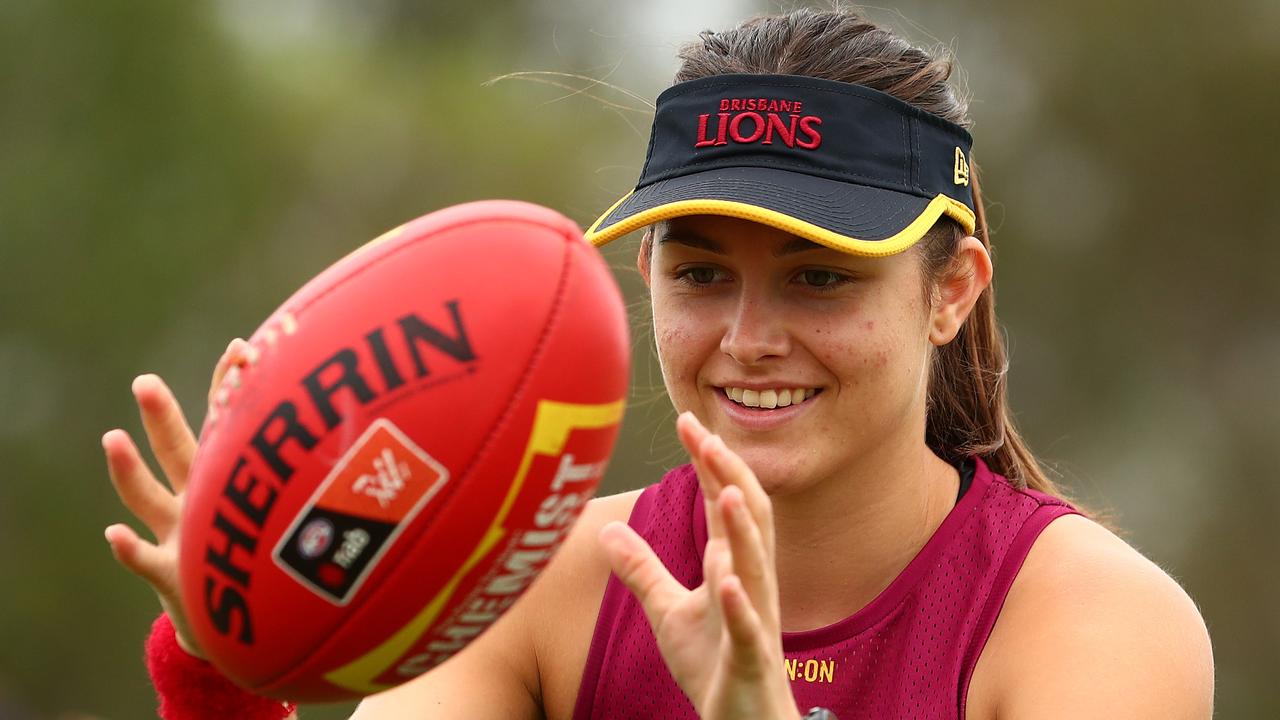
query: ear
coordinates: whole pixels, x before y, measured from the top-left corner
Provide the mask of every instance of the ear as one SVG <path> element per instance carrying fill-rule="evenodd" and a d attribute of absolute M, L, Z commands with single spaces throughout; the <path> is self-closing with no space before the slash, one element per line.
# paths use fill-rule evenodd
<path fill-rule="evenodd" d="M 929 339 L 934 346 L 941 346 L 950 343 L 956 336 L 981 295 L 990 285 L 994 273 L 989 251 L 976 237 L 968 236 L 961 240 L 957 248 L 957 255 L 951 267 L 939 281 L 935 302 L 932 311 Z"/>
<path fill-rule="evenodd" d="M 651 226 L 644 231 L 641 242 L 637 258 L 637 267 L 642 277 L 646 287 L 650 287 L 651 267 L 651 261 L 654 231 Z"/>

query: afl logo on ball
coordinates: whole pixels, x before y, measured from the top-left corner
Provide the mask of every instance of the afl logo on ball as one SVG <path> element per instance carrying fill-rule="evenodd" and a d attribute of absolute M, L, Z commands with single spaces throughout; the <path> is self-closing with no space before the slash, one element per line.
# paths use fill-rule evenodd
<path fill-rule="evenodd" d="M 333 524 L 324 519 L 318 518 L 307 523 L 302 529 L 298 537 L 298 551 L 304 557 L 310 559 L 317 557 L 326 551 L 332 542 L 334 531 Z"/>

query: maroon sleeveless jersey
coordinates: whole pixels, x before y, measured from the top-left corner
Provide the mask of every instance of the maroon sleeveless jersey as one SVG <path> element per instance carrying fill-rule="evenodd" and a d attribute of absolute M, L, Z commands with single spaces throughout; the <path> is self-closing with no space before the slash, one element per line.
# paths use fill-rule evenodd
<path fill-rule="evenodd" d="M 977 459 L 972 484 L 915 558 L 874 600 L 853 615 L 821 629 L 783 634 L 784 666 L 777 670 L 788 675 L 801 712 L 818 705 L 830 709 L 842 720 L 901 718 L 963 718 L 969 679 L 1011 585 L 1037 535 L 1055 518 L 1077 511 L 1065 502 L 1034 490 L 1018 489 Z M 575 707 L 574 719 L 636 720 L 697 718 L 695 710 L 667 670 L 640 604 L 616 577 L 609 577 Z M 707 537 L 701 493 L 691 465 L 672 469 L 659 484 L 646 489 L 638 499 L 628 522 L 649 543 L 676 579 L 692 589 L 702 583 L 701 560 Z"/>

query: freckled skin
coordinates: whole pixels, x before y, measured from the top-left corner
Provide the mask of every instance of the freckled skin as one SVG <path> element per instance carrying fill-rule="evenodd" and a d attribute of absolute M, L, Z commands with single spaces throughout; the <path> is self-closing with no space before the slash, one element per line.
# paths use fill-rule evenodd
<path fill-rule="evenodd" d="M 714 216 L 693 216 L 662 223 L 656 228 L 648 271 L 657 347 L 666 386 L 677 411 L 690 410 L 746 460 L 770 494 L 792 492 L 839 476 L 852 462 L 885 445 L 923 436 L 930 311 L 922 299 L 920 262 L 913 251 L 884 258 L 860 258 L 819 246 L 779 256 L 776 251 L 797 239 L 788 233 L 748 221 Z M 777 381 L 777 387 L 820 387 L 823 393 L 808 401 L 815 405 L 782 427 L 767 431 L 748 431 L 728 419 L 720 404 L 721 385 Z M 848 282 L 828 283 L 832 273 L 853 278 Z M 720 252 L 711 251 L 702 240 L 710 240 Z M 681 242 L 689 236 L 700 239 L 693 244 Z"/>

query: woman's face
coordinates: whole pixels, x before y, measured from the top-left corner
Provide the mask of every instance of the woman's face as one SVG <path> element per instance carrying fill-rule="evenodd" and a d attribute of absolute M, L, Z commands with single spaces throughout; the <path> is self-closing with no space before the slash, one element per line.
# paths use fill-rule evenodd
<path fill-rule="evenodd" d="M 689 410 L 747 461 L 770 494 L 784 494 L 838 474 L 857 460 L 923 442 L 927 365 L 929 361 L 931 316 L 916 252 L 906 252 L 884 258 L 864 258 L 845 254 L 754 222 L 717 216 L 692 216 L 661 223 L 655 228 L 651 254 L 640 263 L 650 283 L 656 343 L 666 387 L 677 411 Z"/>

